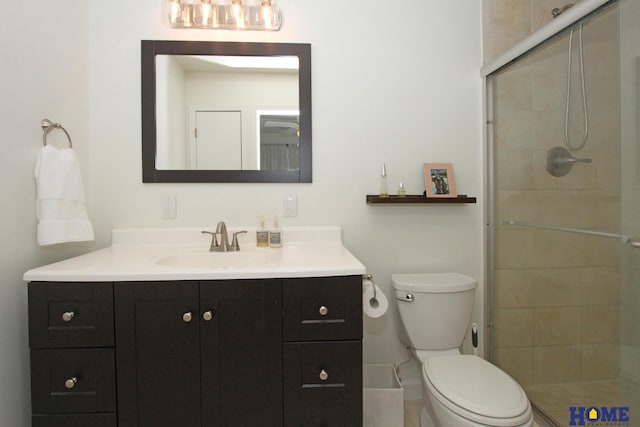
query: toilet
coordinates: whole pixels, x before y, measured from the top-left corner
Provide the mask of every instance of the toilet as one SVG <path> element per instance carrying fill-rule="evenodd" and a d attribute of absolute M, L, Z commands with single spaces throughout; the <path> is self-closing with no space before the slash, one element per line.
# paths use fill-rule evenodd
<path fill-rule="evenodd" d="M 517 382 L 497 367 L 477 356 L 461 354 L 459 349 L 469 326 L 477 284 L 476 280 L 458 273 L 436 273 L 432 274 L 393 274 L 392 279 L 400 320 L 400 338 L 410 349 L 421 365 L 422 388 L 425 407 L 421 415 L 421 427 L 464 427 L 471 426 L 524 427 L 533 425 L 533 414 L 530 403 L 524 391 Z"/>

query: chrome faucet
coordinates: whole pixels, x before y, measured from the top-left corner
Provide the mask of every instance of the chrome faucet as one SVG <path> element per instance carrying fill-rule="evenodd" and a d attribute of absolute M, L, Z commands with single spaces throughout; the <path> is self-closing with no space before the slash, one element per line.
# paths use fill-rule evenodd
<path fill-rule="evenodd" d="M 226 225 L 223 221 L 219 221 L 217 225 L 215 233 L 207 231 L 201 231 L 201 233 L 206 234 L 212 234 L 212 239 L 210 247 L 210 252 L 222 252 L 239 251 L 240 249 L 238 242 L 237 235 L 242 233 L 246 233 L 246 230 L 239 231 L 233 233 L 232 241 L 233 242 L 229 243 L 228 238 L 228 234 Z M 218 237 L 219 236 L 220 240 L 218 243 Z"/>

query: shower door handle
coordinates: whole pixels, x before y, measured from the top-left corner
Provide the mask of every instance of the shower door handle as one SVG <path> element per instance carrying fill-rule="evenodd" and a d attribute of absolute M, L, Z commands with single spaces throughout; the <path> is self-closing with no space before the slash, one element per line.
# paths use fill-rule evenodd
<path fill-rule="evenodd" d="M 640 241 L 631 240 L 627 243 L 632 247 L 638 249 L 640 249 Z"/>

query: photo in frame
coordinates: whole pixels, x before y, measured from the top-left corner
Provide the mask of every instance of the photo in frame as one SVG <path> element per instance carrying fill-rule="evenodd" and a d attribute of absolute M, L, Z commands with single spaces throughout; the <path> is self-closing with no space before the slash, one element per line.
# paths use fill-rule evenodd
<path fill-rule="evenodd" d="M 424 177 L 427 197 L 457 197 L 457 193 L 453 171 L 453 167 L 451 163 L 424 163 Z"/>

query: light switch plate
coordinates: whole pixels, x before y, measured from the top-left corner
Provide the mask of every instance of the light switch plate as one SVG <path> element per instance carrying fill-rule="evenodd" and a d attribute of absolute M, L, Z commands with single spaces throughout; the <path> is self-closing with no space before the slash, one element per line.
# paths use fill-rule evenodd
<path fill-rule="evenodd" d="M 177 201 L 175 195 L 171 195 L 169 196 L 163 196 L 162 200 L 161 213 L 163 219 L 177 219 Z"/>
<path fill-rule="evenodd" d="M 283 205 L 283 217 L 297 217 L 297 195 L 285 195 Z"/>

